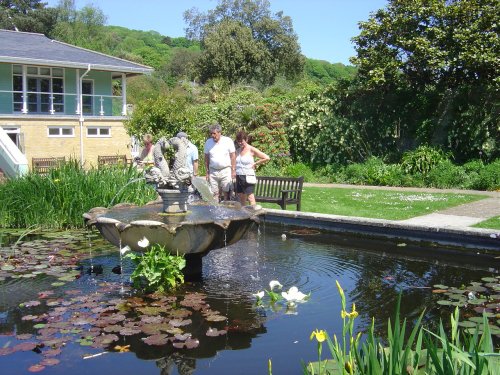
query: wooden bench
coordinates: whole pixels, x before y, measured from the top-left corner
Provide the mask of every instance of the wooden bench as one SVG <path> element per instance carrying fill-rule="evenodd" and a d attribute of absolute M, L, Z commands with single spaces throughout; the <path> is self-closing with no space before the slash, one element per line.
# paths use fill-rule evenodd
<path fill-rule="evenodd" d="M 115 165 L 127 166 L 127 159 L 126 155 L 99 155 L 98 158 L 98 167 Z"/>
<path fill-rule="evenodd" d="M 303 176 L 297 178 L 293 177 L 279 177 L 257 176 L 257 182 L 254 189 L 255 198 L 257 202 L 274 203 L 280 205 L 281 209 L 286 209 L 286 206 L 290 204 L 296 204 L 297 211 L 300 211 L 301 207 L 301 197 L 304 179 Z"/>
<path fill-rule="evenodd" d="M 32 171 L 35 173 L 42 174 L 46 174 L 51 170 L 49 169 L 55 168 L 61 165 L 61 164 L 65 162 L 65 157 L 50 157 L 48 158 L 32 158 Z"/>

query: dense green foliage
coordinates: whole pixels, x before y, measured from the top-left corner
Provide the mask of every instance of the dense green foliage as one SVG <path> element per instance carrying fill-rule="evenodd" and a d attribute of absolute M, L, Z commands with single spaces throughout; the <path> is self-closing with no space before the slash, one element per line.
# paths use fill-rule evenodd
<path fill-rule="evenodd" d="M 28 228 L 34 226 L 56 229 L 77 228 L 85 227 L 82 214 L 94 207 L 108 207 L 121 202 L 143 204 L 156 198 L 156 192 L 150 186 L 145 184 L 144 180 L 134 168 L 125 168 L 121 167 L 84 170 L 79 166 L 79 162 L 73 160 L 56 169 L 51 170 L 47 176 L 31 174 L 0 184 L 0 227 Z"/>
<path fill-rule="evenodd" d="M 411 148 L 419 144 L 437 144 L 453 152 L 457 160 L 466 160 L 481 156 L 490 159 L 499 156 L 498 97 L 500 63 L 498 58 L 500 7 L 497 0 L 476 0 L 396 1 L 389 1 L 387 8 L 379 10 L 365 22 L 361 22 L 361 34 L 354 39 L 357 55 L 352 61 L 358 66 L 357 91 L 357 102 L 366 106 L 363 111 L 364 117 L 369 119 L 370 125 L 386 129 L 386 137 L 379 139 L 388 147 Z"/>
<path fill-rule="evenodd" d="M 131 275 L 131 279 L 134 287 L 148 292 L 164 292 L 173 289 L 184 282 L 184 276 L 182 272 L 186 264 L 184 257 L 177 255 L 172 255 L 164 248 L 158 244 L 153 244 L 144 254 L 131 253 L 124 255 L 133 261 L 136 267 Z"/>
<path fill-rule="evenodd" d="M 288 164 L 280 167 L 275 164 L 267 164 L 258 171 L 259 175 L 291 176 L 295 177 L 304 176 L 305 182 L 338 183 L 361 185 L 407 187 L 424 187 L 487 190 L 494 191 L 500 189 L 500 158 L 490 163 L 485 163 L 480 160 L 474 160 L 462 165 L 454 164 L 451 160 L 440 157 L 439 162 L 435 163 L 431 169 L 424 173 L 416 169 L 407 168 L 403 163 L 385 163 L 381 158 L 371 157 L 362 163 L 355 163 L 347 165 L 332 164 L 324 167 L 312 168 L 308 165 L 300 162 Z M 406 154 L 406 159 L 417 160 L 419 152 L 417 149 L 415 157 L 411 151 Z"/>
<path fill-rule="evenodd" d="M 499 44 L 498 31 L 500 8 L 496 0 L 388 1 L 387 7 L 376 12 L 366 21 L 360 23 L 360 34 L 354 38 L 357 55 L 352 60 L 355 68 L 309 59 L 303 63 L 291 19 L 281 13 L 271 14 L 268 0 L 220 0 L 213 10 L 201 14 L 194 9 L 186 12 L 187 38 L 169 38 L 152 31 L 145 32 L 105 25 L 106 18 L 99 9 L 89 5 L 77 11 L 72 0 L 63 0 L 57 8 L 44 8 L 41 2 L 1 1 L 0 6 L 11 14 L 35 19 L 41 10 L 54 9 L 56 22 L 45 24 L 47 34 L 68 42 L 152 66 L 157 70 L 152 76 L 131 78 L 127 83 L 129 102 L 135 104 L 135 111 L 127 125 L 128 133 L 139 137 L 145 133 L 172 136 L 180 130 L 185 130 L 200 148 L 207 136 L 206 125 L 215 122 L 221 123 L 225 135 L 234 136 L 238 129 L 245 129 L 253 137 L 253 144 L 272 157 L 265 170 L 269 173 L 295 172 L 291 161 L 324 171 L 328 178 L 340 181 L 377 184 L 498 189 L 498 176 L 494 169 L 500 155 L 499 138 Z"/>
<path fill-rule="evenodd" d="M 57 10 L 54 8 L 47 8 L 41 0 L 0 0 L 0 29 L 15 30 L 48 34 L 54 27 L 57 21 Z"/>

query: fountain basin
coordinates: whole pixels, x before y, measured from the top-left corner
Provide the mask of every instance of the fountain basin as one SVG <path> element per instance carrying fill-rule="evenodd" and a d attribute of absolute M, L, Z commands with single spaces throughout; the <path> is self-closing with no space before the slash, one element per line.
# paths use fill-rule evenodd
<path fill-rule="evenodd" d="M 205 255 L 208 251 L 230 245 L 240 240 L 247 231 L 258 221 L 258 217 L 264 211 L 228 206 L 190 205 L 188 211 L 174 214 L 167 214 L 163 212 L 163 204 L 155 202 L 144 206 L 125 204 L 117 205 L 110 209 L 102 208 L 94 208 L 84 214 L 87 226 L 95 226 L 106 240 L 116 246 L 128 246 L 134 251 L 146 251 L 137 244 L 145 236 L 151 244 L 158 244 L 164 246 L 166 250 L 173 254 L 188 255 Z"/>

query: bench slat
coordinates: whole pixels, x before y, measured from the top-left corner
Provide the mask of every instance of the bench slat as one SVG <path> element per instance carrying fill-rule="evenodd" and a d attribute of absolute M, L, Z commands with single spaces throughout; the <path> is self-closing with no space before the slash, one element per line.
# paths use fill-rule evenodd
<path fill-rule="evenodd" d="M 127 159 L 126 155 L 99 155 L 98 158 L 98 165 L 99 167 L 103 166 L 112 165 L 119 165 L 126 166 L 127 164 Z"/>
<path fill-rule="evenodd" d="M 43 174 L 47 174 L 50 170 L 51 169 L 57 167 L 63 163 L 65 162 L 65 157 L 50 157 L 46 158 L 32 158 L 32 169 L 34 173 Z"/>

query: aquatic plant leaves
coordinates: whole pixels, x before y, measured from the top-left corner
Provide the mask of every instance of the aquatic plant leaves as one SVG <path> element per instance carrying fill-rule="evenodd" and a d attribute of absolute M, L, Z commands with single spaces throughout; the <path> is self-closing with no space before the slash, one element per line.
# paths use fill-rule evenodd
<path fill-rule="evenodd" d="M 142 339 L 144 343 L 148 345 L 152 345 L 161 346 L 167 344 L 169 340 L 167 335 L 165 334 L 155 334 Z"/>
<path fill-rule="evenodd" d="M 32 373 L 43 371 L 45 368 L 46 367 L 40 364 L 36 364 L 31 366 L 28 369 L 29 372 L 34 372 Z"/>
<path fill-rule="evenodd" d="M 182 347 L 184 347 L 187 349 L 193 349 L 199 346 L 199 340 L 194 338 L 188 338 L 185 342 L 177 343 L 179 344 L 183 344 Z M 179 348 L 180 345 L 175 345 L 175 343 L 174 342 L 174 347 Z"/>
<path fill-rule="evenodd" d="M 216 328 L 209 328 L 206 333 L 206 336 L 214 337 L 227 334 L 227 331 L 225 330 L 219 330 Z"/>

